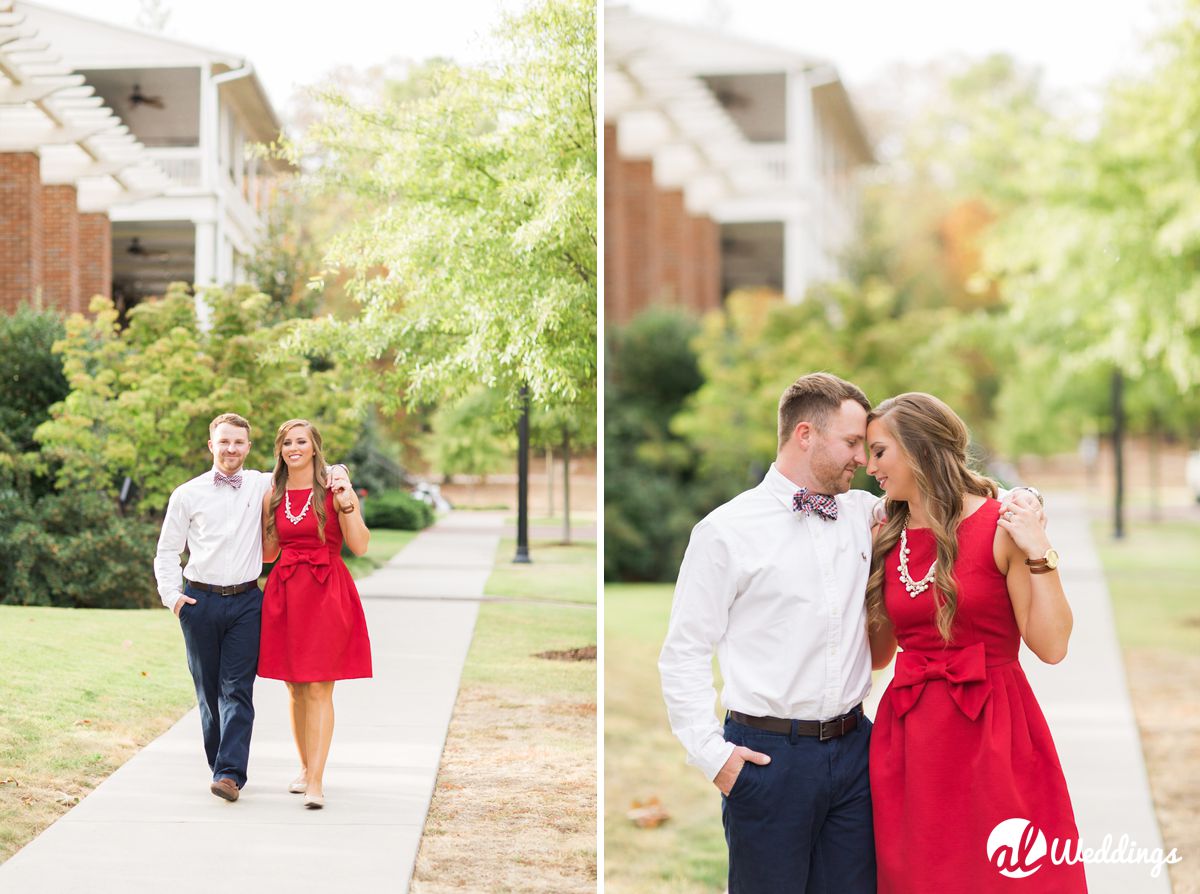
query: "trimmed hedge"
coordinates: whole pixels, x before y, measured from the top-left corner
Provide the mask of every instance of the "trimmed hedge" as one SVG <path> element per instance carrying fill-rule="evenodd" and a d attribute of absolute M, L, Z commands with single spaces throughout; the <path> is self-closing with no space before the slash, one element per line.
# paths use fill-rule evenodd
<path fill-rule="evenodd" d="M 363 511 L 364 521 L 368 528 L 377 528 L 414 531 L 424 529 L 433 523 L 435 515 L 432 507 L 406 492 L 397 489 L 376 494 L 370 494 L 363 501 Z"/>

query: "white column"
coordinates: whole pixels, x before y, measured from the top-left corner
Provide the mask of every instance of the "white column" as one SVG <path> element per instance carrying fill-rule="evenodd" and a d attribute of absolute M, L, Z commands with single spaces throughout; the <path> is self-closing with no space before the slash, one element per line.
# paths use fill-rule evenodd
<path fill-rule="evenodd" d="M 232 284 L 234 280 L 234 250 L 233 245 L 226 232 L 226 228 L 223 224 L 218 226 L 216 236 L 216 282 L 223 286 Z"/>
<path fill-rule="evenodd" d="M 812 216 L 816 211 L 819 172 L 815 167 L 815 128 L 812 92 L 807 73 L 798 69 L 787 72 L 786 93 L 787 177 L 789 194 L 795 204 L 794 210 L 784 218 L 784 292 L 787 302 L 796 303 L 803 299 L 805 289 L 813 277 L 812 265 L 814 232 Z"/>
<path fill-rule="evenodd" d="M 807 287 L 813 278 L 812 266 L 813 234 L 803 214 L 798 214 L 784 220 L 784 266 L 783 287 L 785 299 L 788 303 L 798 303 L 802 301 Z"/>
<path fill-rule="evenodd" d="M 195 306 L 201 330 L 208 330 L 211 312 L 207 304 L 201 300 L 200 295 L 206 286 L 210 286 L 216 283 L 216 252 L 217 230 L 215 222 L 208 221 L 195 223 L 195 258 L 194 285 L 196 293 Z"/>
<path fill-rule="evenodd" d="M 206 65 L 201 68 L 200 87 L 200 111 L 199 148 L 201 163 L 201 187 L 207 191 L 216 191 L 219 159 L 219 104 L 218 87 L 211 82 L 212 75 L 211 66 Z"/>

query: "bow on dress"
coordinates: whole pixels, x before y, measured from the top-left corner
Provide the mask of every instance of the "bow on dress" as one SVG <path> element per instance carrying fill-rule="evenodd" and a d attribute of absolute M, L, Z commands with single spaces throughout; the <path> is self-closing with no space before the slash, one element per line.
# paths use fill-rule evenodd
<path fill-rule="evenodd" d="M 991 692 L 991 686 L 987 678 L 986 653 L 984 643 L 980 642 L 968 647 L 940 655 L 905 650 L 898 657 L 892 685 L 892 701 L 897 716 L 903 716 L 915 706 L 928 681 L 945 679 L 950 696 L 966 717 L 973 721 L 977 720 Z"/>
<path fill-rule="evenodd" d="M 295 573 L 297 566 L 305 564 L 310 565 L 312 573 L 319 583 L 324 584 L 328 577 L 330 570 L 330 559 L 328 547 L 319 547 L 308 549 L 285 548 L 282 553 L 273 571 L 278 574 L 281 583 L 286 582 Z"/>

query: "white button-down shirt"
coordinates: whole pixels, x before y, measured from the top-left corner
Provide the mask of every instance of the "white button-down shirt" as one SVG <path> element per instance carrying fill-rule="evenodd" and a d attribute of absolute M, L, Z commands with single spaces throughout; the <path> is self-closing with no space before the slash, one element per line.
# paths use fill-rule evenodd
<path fill-rule="evenodd" d="M 733 751 L 714 712 L 715 697 L 710 660 L 715 648 L 724 684 L 720 699 L 724 708 L 755 716 L 824 720 L 848 712 L 870 692 L 871 661 L 866 629 L 865 594 L 872 548 L 871 523 L 878 498 L 859 489 L 837 496 L 838 518 L 832 521 L 792 510 L 792 497 L 799 488 L 772 465 L 761 484 L 719 507 L 695 526 L 679 573 L 667 636 L 658 661 L 671 727 L 685 747 L 689 761 L 712 780 Z"/>
<path fill-rule="evenodd" d="M 164 605 L 173 610 L 182 593 L 182 578 L 218 586 L 228 586 L 256 580 L 262 571 L 262 502 L 273 481 L 271 473 L 242 468 L 242 486 L 238 489 L 214 484 L 214 469 L 177 487 L 171 495 L 158 544 L 154 564 L 159 595 Z M 180 573 L 180 555 L 186 546 L 189 553 L 188 564 Z"/>

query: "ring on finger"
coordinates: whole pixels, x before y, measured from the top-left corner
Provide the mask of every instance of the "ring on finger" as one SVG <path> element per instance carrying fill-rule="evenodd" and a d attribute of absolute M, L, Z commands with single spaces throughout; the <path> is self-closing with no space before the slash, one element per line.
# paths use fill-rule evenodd
<path fill-rule="evenodd" d="M 1005 519 L 1011 522 L 1015 517 L 1015 513 L 1011 510 L 1007 510 L 1004 514 Z"/>

